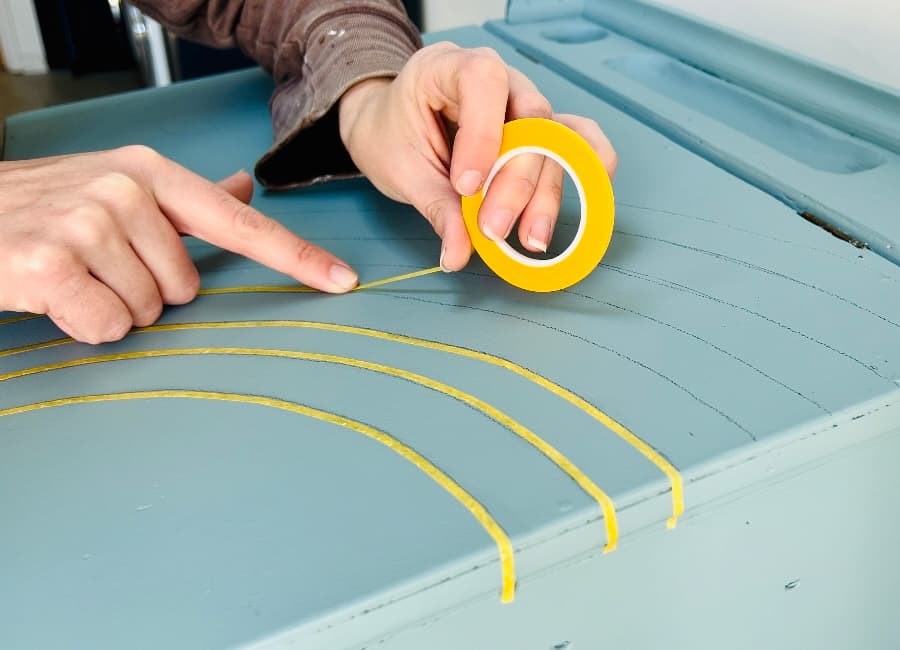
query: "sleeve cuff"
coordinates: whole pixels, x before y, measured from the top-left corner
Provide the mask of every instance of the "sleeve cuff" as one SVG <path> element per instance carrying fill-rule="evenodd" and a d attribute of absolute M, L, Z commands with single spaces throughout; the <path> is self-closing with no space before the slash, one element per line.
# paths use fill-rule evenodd
<path fill-rule="evenodd" d="M 289 80 L 279 85 L 270 102 L 274 135 L 274 144 L 257 162 L 255 170 L 257 179 L 266 189 L 286 189 L 307 186 L 325 181 L 359 176 L 359 172 L 342 143 L 339 132 L 337 102 L 344 93 L 358 82 L 371 78 L 396 76 L 410 57 L 422 44 L 417 31 L 407 20 L 387 15 L 382 11 L 357 9 L 353 11 L 335 11 L 323 17 L 309 30 L 302 77 Z"/>

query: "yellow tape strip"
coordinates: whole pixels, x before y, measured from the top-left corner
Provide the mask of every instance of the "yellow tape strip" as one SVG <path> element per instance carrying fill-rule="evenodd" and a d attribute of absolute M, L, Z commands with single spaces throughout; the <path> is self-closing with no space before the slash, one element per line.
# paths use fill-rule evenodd
<path fill-rule="evenodd" d="M 318 293 L 318 291 L 309 287 L 294 285 L 290 286 L 286 285 L 284 286 L 257 286 L 235 287 L 229 287 L 202 289 L 198 290 L 198 296 L 226 295 L 248 293 L 280 293 L 284 294 L 299 293 Z"/>
<path fill-rule="evenodd" d="M 225 347 L 221 348 L 202 348 L 170 349 L 128 352 L 78 359 L 35 367 L 0 375 L 0 383 L 13 379 L 68 368 L 115 361 L 175 356 L 228 355 L 272 357 L 330 363 L 357 368 L 399 378 L 435 391 L 457 400 L 475 409 L 517 435 L 544 455 L 567 475 L 600 505 L 607 527 L 607 542 L 603 552 L 610 552 L 616 547 L 618 536 L 617 514 L 612 499 L 569 459 L 549 443 L 501 410 L 473 395 L 457 388 L 431 378 L 391 366 L 335 355 L 288 350 Z"/>
<path fill-rule="evenodd" d="M 0 326 L 31 320 L 36 319 L 41 317 L 41 315 L 27 314 L 23 314 L 23 315 L 1 319 L 0 320 Z"/>
<path fill-rule="evenodd" d="M 502 368 L 538 385 L 565 400 L 611 430 L 656 466 L 670 480 L 672 500 L 672 514 L 667 523 L 668 528 L 673 528 L 684 511 L 683 479 L 677 469 L 661 454 L 651 446 L 614 419 L 580 396 L 524 367 L 506 359 L 483 352 L 462 347 L 408 336 L 360 327 L 310 321 L 244 321 L 170 324 L 151 326 L 134 330 L 134 333 L 215 329 L 286 328 L 314 329 L 369 337 L 448 353 L 476 360 Z M 50 348 L 72 343 L 70 337 L 0 351 L 0 358 L 37 350 Z M 607 521 L 607 534 L 610 539 L 609 521 Z"/>
<path fill-rule="evenodd" d="M 204 296 L 252 293 L 319 293 L 318 290 L 303 286 L 259 286 L 229 287 L 202 289 L 197 293 Z M 350 292 L 356 292 L 384 286 L 437 273 L 443 270 L 438 266 L 417 271 L 389 277 L 384 279 L 361 284 Z M 43 315 L 29 314 L 25 314 L 18 316 L 0 319 L 0 326 L 41 318 Z"/>
<path fill-rule="evenodd" d="M 442 267 L 438 266 L 422 270 L 395 276 L 381 280 L 365 283 L 358 286 L 354 291 L 359 291 L 366 290 L 420 277 L 440 272 L 442 271 Z"/>
<path fill-rule="evenodd" d="M 612 186 L 602 161 L 589 143 L 576 132 L 557 122 L 548 119 L 526 118 L 505 123 L 499 157 L 480 192 L 461 199 L 463 218 L 475 251 L 498 276 L 510 284 L 529 291 L 548 292 L 564 289 L 582 280 L 596 268 L 608 248 L 613 233 L 615 206 Z M 575 237 L 565 251 L 551 260 L 537 260 L 518 253 L 504 241 L 493 241 L 483 234 L 478 223 L 478 214 L 492 181 L 506 163 L 514 157 L 525 152 L 546 155 L 561 165 L 571 176 L 579 196 L 581 205 L 581 217 Z"/>
<path fill-rule="evenodd" d="M 454 480 L 418 452 L 385 432 L 355 420 L 300 404 L 273 398 L 243 394 L 190 390 L 156 390 L 93 395 L 64 398 L 0 410 L 0 417 L 26 413 L 44 409 L 76 404 L 145 399 L 172 398 L 200 399 L 249 404 L 278 409 L 305 416 L 340 426 L 361 434 L 385 446 L 415 466 L 445 490 L 471 513 L 495 542 L 500 558 L 502 578 L 501 591 L 501 602 L 508 603 L 514 599 L 516 583 L 513 546 L 507 534 L 481 503 Z"/>
<path fill-rule="evenodd" d="M 249 286 L 245 287 L 230 287 L 203 289 L 199 290 L 198 295 L 220 295 L 250 293 L 318 293 L 318 290 L 303 286 Z M 361 291 L 396 283 L 436 273 L 443 270 L 438 266 L 400 275 L 358 285 L 352 292 Z M 0 320 L 0 325 L 4 324 Z"/>

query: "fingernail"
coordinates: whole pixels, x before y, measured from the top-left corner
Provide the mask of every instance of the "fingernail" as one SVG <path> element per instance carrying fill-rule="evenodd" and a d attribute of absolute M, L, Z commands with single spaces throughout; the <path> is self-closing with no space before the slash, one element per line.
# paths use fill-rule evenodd
<path fill-rule="evenodd" d="M 347 267 L 339 264 L 334 264 L 330 270 L 330 277 L 333 283 L 339 288 L 347 292 L 357 286 L 358 282 L 358 278 L 357 274 Z"/>
<path fill-rule="evenodd" d="M 551 226 L 550 221 L 547 217 L 538 219 L 530 229 L 527 241 L 530 246 L 546 253 L 549 245 Z"/>
<path fill-rule="evenodd" d="M 501 209 L 489 213 L 486 217 L 482 226 L 482 231 L 486 237 L 498 243 L 507 240 L 514 223 L 514 214 L 509 210 L 505 209 Z M 505 233 L 502 237 L 496 233 Z"/>
<path fill-rule="evenodd" d="M 440 258 L 439 264 L 442 271 L 446 273 L 452 272 L 445 266 L 444 261 L 445 256 L 446 252 L 446 244 L 442 243 Z"/>
<path fill-rule="evenodd" d="M 480 188 L 484 179 L 481 173 L 475 170 L 466 170 L 460 177 L 457 182 L 457 192 L 464 196 L 470 196 L 476 193 Z"/>

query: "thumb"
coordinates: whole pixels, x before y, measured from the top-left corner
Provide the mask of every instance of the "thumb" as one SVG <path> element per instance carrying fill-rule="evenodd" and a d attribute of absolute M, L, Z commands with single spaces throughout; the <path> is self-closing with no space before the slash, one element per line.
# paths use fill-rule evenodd
<path fill-rule="evenodd" d="M 243 169 L 217 182 L 220 187 L 239 200 L 244 203 L 249 203 L 253 196 L 254 189 L 253 178 Z"/>
<path fill-rule="evenodd" d="M 413 195 L 409 197 L 412 204 L 429 222 L 442 241 L 440 264 L 443 270 L 449 272 L 458 271 L 465 267 L 471 257 L 472 249 L 471 243 L 463 221 L 460 196 L 452 188 L 448 178 L 442 176 L 438 178 L 417 184 Z"/>

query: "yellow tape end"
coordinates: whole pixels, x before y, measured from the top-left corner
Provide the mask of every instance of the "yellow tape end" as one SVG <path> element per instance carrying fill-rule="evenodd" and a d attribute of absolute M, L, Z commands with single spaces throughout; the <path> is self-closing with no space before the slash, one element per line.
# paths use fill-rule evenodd
<path fill-rule="evenodd" d="M 515 591 L 516 587 L 514 583 L 511 585 L 504 585 L 501 592 L 501 604 L 509 604 L 513 602 L 515 598 Z"/>
<path fill-rule="evenodd" d="M 678 518 L 673 516 L 674 517 L 670 517 L 667 521 L 666 527 L 670 530 L 675 528 L 677 524 Z"/>

